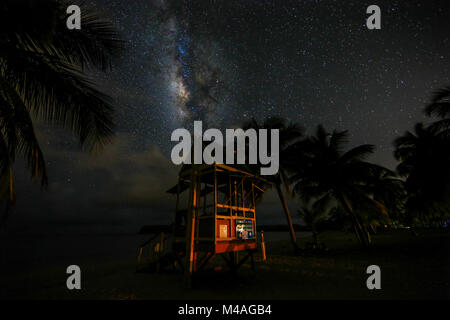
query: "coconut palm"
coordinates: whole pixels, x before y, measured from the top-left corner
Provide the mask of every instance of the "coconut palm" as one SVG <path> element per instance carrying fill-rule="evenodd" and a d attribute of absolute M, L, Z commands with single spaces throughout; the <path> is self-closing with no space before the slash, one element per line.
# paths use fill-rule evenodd
<path fill-rule="evenodd" d="M 367 248 L 371 242 L 360 210 L 355 209 L 363 203 L 366 203 L 374 208 L 381 207 L 381 203 L 374 201 L 371 189 L 374 179 L 389 170 L 374 164 L 364 161 L 374 151 L 374 146 L 369 144 L 361 145 L 344 152 L 344 147 L 347 141 L 348 131 L 334 131 L 330 134 L 319 124 L 315 136 L 310 137 L 307 144 L 303 144 L 300 160 L 295 173 L 290 177 L 290 181 L 294 183 L 293 191 L 306 201 L 313 199 L 325 203 L 330 203 L 334 202 L 341 206 L 352 219 L 355 232 L 362 245 Z"/>
<path fill-rule="evenodd" d="M 411 218 L 422 218 L 444 214 L 449 209 L 450 181 L 450 169 L 448 165 L 450 162 L 450 142 L 447 135 L 442 131 L 442 127 L 432 125 L 427 127 L 421 123 L 416 124 L 414 132 L 407 132 L 402 136 L 396 139 L 394 143 L 395 149 L 394 155 L 400 162 L 397 168 L 398 173 L 405 178 L 405 187 L 408 194 L 407 205 L 408 212 Z"/>
<path fill-rule="evenodd" d="M 317 224 L 327 219 L 329 211 L 334 207 L 328 203 L 324 203 L 317 201 L 312 200 L 300 206 L 298 210 L 298 214 L 302 219 L 305 224 L 310 227 L 312 232 L 313 244 L 315 248 L 320 248 L 319 247 Z"/>
<path fill-rule="evenodd" d="M 261 129 L 265 129 L 269 130 L 274 129 L 279 129 L 279 160 L 280 158 L 279 170 L 277 174 L 270 176 L 264 176 L 264 178 L 272 182 L 276 189 L 277 193 L 282 205 L 289 228 L 290 236 L 294 251 L 298 250 L 295 233 L 289 208 L 282 188 L 284 187 L 287 193 L 290 194 L 289 186 L 286 169 L 290 157 L 289 154 L 290 147 L 295 143 L 299 143 L 303 137 L 303 130 L 297 123 L 288 123 L 284 119 L 277 117 L 270 117 L 260 124 L 254 119 L 246 123 L 243 127 L 245 130 L 251 128 L 256 130 Z M 260 170 L 258 165 L 254 166 L 250 165 L 251 170 L 256 174 L 259 174 Z M 270 134 L 268 144 L 270 147 Z"/>
<path fill-rule="evenodd" d="M 385 170 L 378 172 L 378 175 L 374 174 L 373 180 L 369 183 L 367 189 L 372 195 L 372 197 L 375 207 L 368 208 L 367 212 L 371 213 L 369 216 L 368 224 L 372 232 L 376 234 L 376 227 L 388 223 L 392 222 L 392 220 L 401 221 L 405 220 L 405 212 L 404 208 L 406 199 L 406 193 L 404 185 L 404 180 L 400 179 L 395 173 L 389 170 Z M 382 215 L 379 214 L 381 211 Z"/>
<path fill-rule="evenodd" d="M 44 157 L 35 130 L 37 121 L 59 125 L 72 131 L 78 138 L 81 145 L 87 147 L 91 150 L 108 142 L 112 134 L 112 107 L 109 98 L 95 87 L 94 83 L 85 72 L 104 71 L 111 67 L 112 60 L 123 45 L 113 25 L 88 8 L 81 6 L 81 30 L 69 30 L 66 26 L 66 9 L 68 5 L 60 1 L 52 0 L 31 1 L 27 0 L 5 0 L 0 3 L 0 173 L 3 193 L 9 200 L 7 206 L 8 210 L 14 199 L 13 165 L 17 157 L 24 157 L 28 162 L 32 177 L 39 177 L 43 186 L 47 185 L 47 172 Z"/>
<path fill-rule="evenodd" d="M 426 106 L 424 110 L 425 114 L 429 116 L 436 116 L 441 119 L 431 124 L 432 130 L 443 133 L 448 137 L 450 136 L 450 86 L 442 89 L 435 92 L 433 96 L 430 104 Z"/>

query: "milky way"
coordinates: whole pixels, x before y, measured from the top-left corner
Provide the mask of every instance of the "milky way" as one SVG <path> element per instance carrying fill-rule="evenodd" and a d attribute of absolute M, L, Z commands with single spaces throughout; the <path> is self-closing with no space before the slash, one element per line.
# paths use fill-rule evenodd
<path fill-rule="evenodd" d="M 361 2 L 301 1 L 178 1 L 174 9 L 169 5 L 173 2 L 132 1 L 125 4 L 99 1 L 122 29 L 130 44 L 125 63 L 118 67 L 118 83 L 124 88 L 128 88 L 126 96 L 113 89 L 120 105 L 118 113 L 119 128 L 147 141 L 156 142 L 167 151 L 171 130 L 181 126 L 191 127 L 193 119 L 201 119 L 217 127 L 234 126 L 254 117 L 259 118 L 276 115 L 300 122 L 310 131 L 320 122 L 330 129 L 349 129 L 353 143 L 372 143 L 377 145 L 376 161 L 393 167 L 392 140 L 413 125 L 416 120 L 424 120 L 421 111 L 432 91 L 450 82 L 448 24 L 444 2 L 424 3 L 417 1 L 402 2 L 378 1 L 382 11 L 382 30 L 372 31 L 365 28 L 366 8 Z M 161 7 L 165 7 L 164 19 L 159 18 Z"/>

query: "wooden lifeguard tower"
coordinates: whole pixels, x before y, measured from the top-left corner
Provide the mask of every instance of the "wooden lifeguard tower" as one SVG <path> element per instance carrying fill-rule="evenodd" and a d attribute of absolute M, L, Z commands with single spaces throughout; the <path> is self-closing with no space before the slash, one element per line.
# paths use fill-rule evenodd
<path fill-rule="evenodd" d="M 192 273 L 201 270 L 214 256 L 221 255 L 233 272 L 249 258 L 253 261 L 253 254 L 257 249 L 256 213 L 255 208 L 257 200 L 264 194 L 264 186 L 270 183 L 260 177 L 240 169 L 222 164 L 203 165 L 183 165 L 179 174 L 179 182 L 167 192 L 176 196 L 176 208 L 170 247 L 171 249 L 170 255 L 177 265 L 181 266 L 189 286 Z M 243 253 L 239 258 L 239 252 Z"/>
<path fill-rule="evenodd" d="M 250 257 L 253 261 L 253 253 L 257 248 L 256 215 L 255 209 L 257 200 L 264 192 L 263 186 L 268 182 L 261 178 L 245 171 L 222 164 L 214 164 L 212 165 L 184 165 L 180 172 L 178 184 L 172 188 L 168 192 L 176 195 L 176 200 L 175 222 L 173 228 L 173 251 L 178 257 L 185 254 L 184 270 L 187 279 L 196 271 L 201 269 L 215 256 L 219 254 L 223 257 L 232 270 L 235 270 Z M 240 261 L 237 252 L 246 252 Z"/>

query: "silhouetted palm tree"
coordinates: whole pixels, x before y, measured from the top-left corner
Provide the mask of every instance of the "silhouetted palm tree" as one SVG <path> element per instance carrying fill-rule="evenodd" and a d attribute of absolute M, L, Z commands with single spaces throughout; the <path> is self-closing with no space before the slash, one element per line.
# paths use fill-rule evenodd
<path fill-rule="evenodd" d="M 426 127 L 421 123 L 417 123 L 414 132 L 407 132 L 402 136 L 396 139 L 394 143 L 395 149 L 394 155 L 400 162 L 397 168 L 398 173 L 406 178 L 405 187 L 408 194 L 407 207 L 410 217 L 423 218 L 429 216 L 440 215 L 448 211 L 450 200 L 450 170 L 449 166 L 450 160 L 450 143 L 448 137 L 442 130 L 442 126 L 430 126 Z"/>
<path fill-rule="evenodd" d="M 41 120 L 47 123 L 61 125 L 76 134 L 81 145 L 91 149 L 102 145 L 109 140 L 112 133 L 112 107 L 108 97 L 95 88 L 94 83 L 84 74 L 86 70 L 99 70 L 104 71 L 110 68 L 112 59 L 123 45 L 114 27 L 89 8 L 81 7 L 81 30 L 69 30 L 66 25 L 67 16 L 66 11 L 68 5 L 60 1 L 50 0 L 33 1 L 27 0 L 3 0 L 0 5 L 0 173 L 4 195 L 9 198 L 7 210 L 14 201 L 13 171 L 12 166 L 17 156 L 22 156 L 27 160 L 33 177 L 40 177 L 43 186 L 47 185 L 47 173 L 44 158 L 35 131 L 35 120 Z"/>
<path fill-rule="evenodd" d="M 270 176 L 265 176 L 263 177 L 273 183 L 277 191 L 279 197 L 288 223 L 291 240 L 291 242 L 296 252 L 298 248 L 296 241 L 296 237 L 289 208 L 286 199 L 282 190 L 283 185 L 288 194 L 290 193 L 286 170 L 287 163 L 289 160 L 289 147 L 303 138 L 303 130 L 297 123 L 287 123 L 284 119 L 277 117 L 270 117 L 260 124 L 254 119 L 244 125 L 243 129 L 247 129 L 252 128 L 256 130 L 261 129 L 265 129 L 269 130 L 274 129 L 279 129 L 279 157 L 280 159 L 279 170 L 277 174 Z M 259 166 L 250 166 L 249 166 L 255 174 L 259 174 Z M 268 134 L 268 146 L 270 146 L 270 134 Z"/>
<path fill-rule="evenodd" d="M 296 169 L 296 173 L 290 177 L 290 181 L 294 183 L 293 191 L 306 201 L 313 200 L 321 202 L 323 208 L 327 204 L 338 203 L 352 219 L 356 235 L 364 247 L 368 247 L 370 243 L 370 238 L 359 210 L 354 209 L 364 203 L 376 208 L 382 207 L 382 203 L 377 203 L 373 198 L 372 188 L 376 177 L 389 170 L 374 164 L 369 163 L 363 160 L 374 151 L 374 146 L 366 144 L 358 146 L 346 152 L 343 151 L 348 135 L 348 131 L 334 131 L 330 135 L 322 126 L 318 126 L 315 136 L 310 137 L 307 143 L 303 144 L 299 162 Z"/>
<path fill-rule="evenodd" d="M 330 203 L 322 203 L 319 201 L 313 202 L 315 201 L 310 201 L 299 207 L 298 214 L 302 219 L 304 223 L 311 228 L 313 241 L 315 248 L 319 248 L 319 246 L 317 224 L 322 221 L 326 219 L 329 212 L 333 207 L 328 204 Z"/>
<path fill-rule="evenodd" d="M 446 87 L 446 88 L 436 91 L 433 96 L 430 104 L 425 107 L 424 112 L 429 116 L 436 116 L 441 119 L 431 124 L 430 126 L 434 132 L 439 132 L 443 133 L 448 137 L 450 137 L 450 87 Z"/>
<path fill-rule="evenodd" d="M 400 179 L 395 173 L 389 170 L 378 172 L 378 175 L 375 174 L 373 180 L 368 185 L 368 189 L 367 189 L 372 196 L 376 210 L 368 210 L 369 213 L 368 220 L 369 225 L 374 234 L 376 232 L 376 227 L 386 223 L 392 222 L 392 220 L 401 221 L 405 219 L 405 210 L 406 193 L 404 184 L 404 180 Z M 379 214 L 381 211 L 382 215 Z"/>

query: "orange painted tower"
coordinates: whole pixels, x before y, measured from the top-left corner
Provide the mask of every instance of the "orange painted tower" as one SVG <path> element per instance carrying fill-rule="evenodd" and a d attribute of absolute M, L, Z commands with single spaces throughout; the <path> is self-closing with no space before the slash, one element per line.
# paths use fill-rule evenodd
<path fill-rule="evenodd" d="M 167 192 L 176 195 L 176 207 L 175 222 L 173 228 L 173 239 L 172 248 L 176 256 L 180 258 L 184 256 L 184 270 L 187 279 L 196 271 L 201 269 L 215 256 L 220 254 L 234 271 L 249 257 L 253 260 L 253 253 L 257 248 L 256 215 L 255 206 L 258 199 L 264 192 L 263 187 L 269 183 L 264 179 L 244 171 L 222 164 L 198 165 L 184 166 L 180 171 L 178 184 Z M 240 261 L 235 253 L 242 251 L 247 253 Z"/>
<path fill-rule="evenodd" d="M 175 195 L 176 199 L 175 221 L 172 226 L 172 234 L 158 235 L 140 247 L 138 264 L 142 265 L 143 250 L 146 246 L 158 271 L 161 266 L 172 264 L 181 268 L 184 272 L 187 284 L 189 287 L 192 274 L 200 270 L 214 257 L 220 255 L 225 261 L 232 271 L 236 271 L 249 257 L 253 263 L 253 254 L 257 249 L 256 212 L 255 208 L 258 200 L 264 192 L 264 188 L 271 183 L 258 176 L 231 166 L 220 164 L 211 165 L 184 165 L 180 171 L 178 183 L 166 192 Z M 240 260 L 239 252 L 243 253 Z"/>

